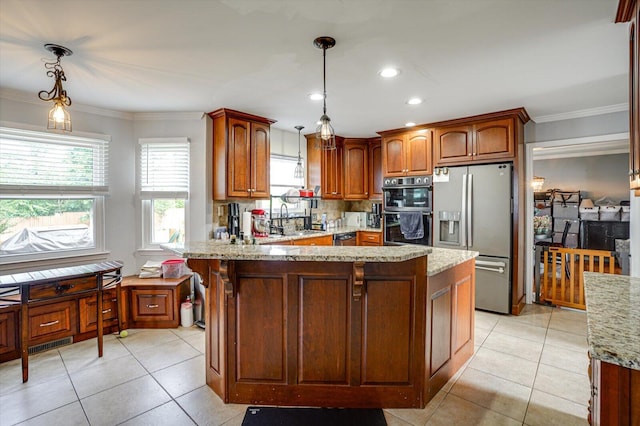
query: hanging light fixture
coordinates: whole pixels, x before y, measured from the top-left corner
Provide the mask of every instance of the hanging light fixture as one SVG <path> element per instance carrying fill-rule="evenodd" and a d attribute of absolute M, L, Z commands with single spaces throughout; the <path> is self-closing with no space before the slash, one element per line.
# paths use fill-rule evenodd
<path fill-rule="evenodd" d="M 316 138 L 318 147 L 323 150 L 331 150 L 336 148 L 335 137 L 335 131 L 331 125 L 331 121 L 326 112 L 326 50 L 335 46 L 335 39 L 327 36 L 324 36 L 314 39 L 314 46 L 323 50 L 323 114 L 320 118 L 316 132 Z"/>
<path fill-rule="evenodd" d="M 71 50 L 65 47 L 54 44 L 44 44 L 45 49 L 53 53 L 58 59 L 54 62 L 46 62 L 45 67 L 47 70 L 47 76 L 55 78 L 54 87 L 49 91 L 42 90 L 38 94 L 39 98 L 44 101 L 52 101 L 54 104 L 49 112 L 47 128 L 71 132 L 71 120 L 70 115 L 66 108 L 72 104 L 71 100 L 62 86 L 62 82 L 67 80 L 63 69 L 60 64 L 60 58 L 63 56 L 69 56 L 73 54 Z"/>
<path fill-rule="evenodd" d="M 298 130 L 298 160 L 296 166 L 294 170 L 294 178 L 299 179 L 303 179 L 304 177 L 304 167 L 302 163 L 300 146 L 301 132 L 301 130 L 305 127 L 303 126 L 298 125 L 294 128 Z"/>

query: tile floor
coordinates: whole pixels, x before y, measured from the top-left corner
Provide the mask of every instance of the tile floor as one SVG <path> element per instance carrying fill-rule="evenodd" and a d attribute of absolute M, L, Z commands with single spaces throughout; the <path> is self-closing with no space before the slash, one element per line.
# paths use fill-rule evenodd
<path fill-rule="evenodd" d="M 205 385 L 204 332 L 194 327 L 169 330 L 131 330 L 128 338 L 120 339 L 111 335 L 105 337 L 104 358 L 97 358 L 95 339 L 30 356 L 30 380 L 22 385 L 19 359 L 0 364 L 0 425 L 180 425 L 241 425 L 246 405 L 226 405 Z M 586 317 L 584 313 L 529 304 L 521 316 L 504 316 L 476 311 L 475 349 L 473 357 L 424 409 L 385 409 L 385 416 L 390 426 L 458 425 L 586 425 L 589 384 L 587 373 Z"/>

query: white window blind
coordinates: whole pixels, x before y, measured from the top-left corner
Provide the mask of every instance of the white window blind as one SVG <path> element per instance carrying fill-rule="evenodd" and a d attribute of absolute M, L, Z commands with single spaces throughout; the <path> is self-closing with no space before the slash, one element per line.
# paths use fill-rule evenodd
<path fill-rule="evenodd" d="M 143 138 L 139 140 L 140 146 L 140 166 L 139 182 L 140 198 L 147 199 L 160 197 L 169 198 L 188 198 L 189 186 L 189 142 L 187 138 Z"/>
<path fill-rule="evenodd" d="M 0 127 L 0 192 L 4 194 L 58 194 L 65 193 L 98 195 L 108 193 L 108 141 L 74 136 Z"/>

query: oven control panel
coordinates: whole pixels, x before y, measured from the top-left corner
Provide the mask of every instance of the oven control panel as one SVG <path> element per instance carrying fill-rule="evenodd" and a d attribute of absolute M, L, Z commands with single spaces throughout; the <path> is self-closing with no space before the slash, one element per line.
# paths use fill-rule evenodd
<path fill-rule="evenodd" d="M 383 188 L 414 187 L 432 187 L 432 175 L 424 175 L 426 176 L 410 177 L 385 177 L 383 180 Z"/>

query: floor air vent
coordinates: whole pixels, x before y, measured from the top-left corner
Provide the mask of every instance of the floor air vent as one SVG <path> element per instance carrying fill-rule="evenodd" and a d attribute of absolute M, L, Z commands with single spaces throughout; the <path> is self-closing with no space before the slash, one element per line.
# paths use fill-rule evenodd
<path fill-rule="evenodd" d="M 30 347 L 29 346 L 28 352 L 30 355 L 42 352 L 51 349 L 66 345 L 73 343 L 72 337 L 63 338 L 58 340 L 53 341 Z"/>

